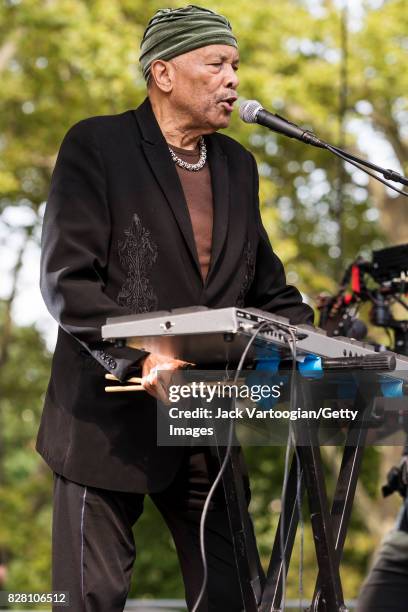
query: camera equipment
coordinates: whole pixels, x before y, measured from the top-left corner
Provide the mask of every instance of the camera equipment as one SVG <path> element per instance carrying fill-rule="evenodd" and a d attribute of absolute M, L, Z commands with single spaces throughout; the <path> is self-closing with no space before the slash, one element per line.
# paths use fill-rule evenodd
<path fill-rule="evenodd" d="M 393 466 L 389 471 L 387 475 L 387 480 L 386 484 L 382 486 L 382 491 L 383 497 L 387 497 L 396 491 L 400 494 L 403 499 L 405 499 L 407 495 L 407 487 L 406 478 L 404 478 L 404 474 L 406 474 L 406 466 L 403 462 L 399 467 Z"/>
<path fill-rule="evenodd" d="M 372 260 L 368 261 L 360 257 L 348 267 L 342 279 L 338 293 L 334 296 L 319 296 L 318 307 L 320 311 L 320 320 L 319 325 L 327 331 L 329 335 L 353 337 L 359 340 L 364 339 L 367 333 L 367 327 L 364 322 L 358 319 L 358 312 L 361 305 L 367 302 L 372 304 L 370 315 L 370 323 L 375 326 L 385 328 L 393 331 L 392 345 L 387 348 L 404 355 L 408 355 L 408 320 L 395 319 L 391 308 L 398 303 L 408 311 L 408 305 L 404 298 L 408 292 L 408 243 L 379 250 L 373 251 Z M 384 350 L 381 345 L 373 343 L 377 350 Z"/>

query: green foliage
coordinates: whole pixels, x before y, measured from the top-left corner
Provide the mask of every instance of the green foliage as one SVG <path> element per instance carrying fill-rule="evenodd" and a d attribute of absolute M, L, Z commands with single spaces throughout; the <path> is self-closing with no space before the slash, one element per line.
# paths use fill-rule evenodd
<path fill-rule="evenodd" d="M 27 201 L 36 208 L 45 198 L 56 152 L 64 134 L 71 125 L 85 116 L 118 112 L 137 105 L 145 96 L 145 86 L 137 67 L 138 43 L 147 20 L 161 4 L 120 1 L 112 3 L 61 0 L 55 3 L 3 2 L 0 9 L 0 28 L 4 33 L 5 60 L 0 65 L 3 86 L 0 95 L 0 128 L 4 158 L 0 165 L 1 206 Z M 228 133 L 254 151 L 259 163 L 264 214 L 277 251 L 286 262 L 293 281 L 310 293 L 333 287 L 333 274 L 339 270 L 338 259 L 348 261 L 361 250 L 368 251 L 379 237 L 379 228 L 364 215 L 373 205 L 365 185 L 352 185 L 353 175 L 346 173 L 342 219 L 343 227 L 342 252 L 338 252 L 339 232 L 335 187 L 340 167 L 327 152 L 311 149 L 255 126 L 245 126 L 235 115 Z M 307 11 L 308 3 L 285 0 L 277 9 L 272 2 L 253 3 L 249 11 L 243 2 L 209 2 L 207 6 L 228 15 L 239 38 L 241 59 L 241 96 L 259 98 L 267 107 L 274 108 L 302 124 L 313 126 L 319 135 L 334 143 L 338 137 L 339 14 L 330 4 L 317 16 Z M 368 12 L 367 27 L 351 36 L 350 87 L 349 116 L 360 116 L 357 104 L 368 97 L 380 105 L 378 113 L 370 116 L 371 122 L 386 121 L 398 106 L 401 118 L 406 104 L 404 80 L 399 78 L 404 42 L 401 2 L 388 2 L 382 10 Z M 381 65 L 375 42 L 395 49 L 395 53 L 388 50 Z M 389 39 L 379 36 L 383 10 L 388 24 Z M 363 79 L 367 65 L 372 66 L 376 79 Z M 308 37 L 299 36 L 298 25 L 301 21 Z"/>
<path fill-rule="evenodd" d="M 46 196 L 58 146 L 70 126 L 86 116 L 119 112 L 137 106 L 145 96 L 145 86 L 137 67 L 139 41 L 149 17 L 164 4 L 156 0 L 146 3 L 139 0 L 58 0 L 51 2 L 0 0 L 0 217 L 8 206 L 27 206 L 37 211 Z M 242 124 L 235 113 L 228 133 L 254 152 L 261 175 L 260 192 L 264 221 L 275 248 L 285 264 L 291 280 L 312 297 L 322 290 L 333 291 L 342 267 L 360 252 L 365 253 L 398 235 L 401 242 L 406 234 L 406 208 L 347 168 L 340 212 L 336 192 L 340 174 L 337 162 L 324 151 L 309 148 L 261 128 Z M 319 12 L 310 11 L 307 0 L 291 0 L 255 2 L 210 0 L 205 5 L 228 16 L 239 39 L 241 59 L 240 90 L 241 97 L 259 99 L 265 106 L 315 130 L 322 138 L 336 143 L 339 137 L 338 100 L 340 65 L 340 14 L 332 0 L 312 3 L 321 7 Z M 9 357 L 0 374 L 0 561 L 8 564 L 8 589 L 49 590 L 49 568 L 51 475 L 33 450 L 51 358 L 35 328 L 14 328 L 9 347 Z M 349 36 L 349 98 L 345 125 L 347 147 L 358 148 L 351 120 L 357 120 L 384 135 L 403 168 L 407 171 L 408 148 L 406 131 L 408 76 L 405 67 L 408 19 L 404 0 L 387 0 L 377 9 L 365 8 L 360 28 L 353 23 Z M 183 593 L 174 546 L 152 503 L 146 502 L 146 510 L 136 529 L 138 556 L 131 596 L 182 597 Z M 256 447 L 247 450 L 253 493 L 251 506 L 265 566 L 277 523 L 284 450 Z M 347 595 L 355 595 L 373 546 L 360 519 L 355 515 L 346 548 L 344 575 Z M 361 481 L 373 499 L 378 486 L 379 452 L 368 452 Z M 310 591 L 313 580 L 313 548 L 310 544 L 304 553 L 308 566 L 305 576 Z M 297 595 L 296 554 L 294 572 L 290 578 L 289 595 Z M 166 6 L 179 6 L 181 2 L 169 0 Z M 380 223 L 376 214 L 379 205 Z"/>
<path fill-rule="evenodd" d="M 42 407 L 42 401 L 49 373 L 50 363 L 50 356 L 38 332 L 33 327 L 23 328 L 16 327 L 9 344 L 9 358 L 0 372 L 0 452 L 0 561 L 5 562 L 8 570 L 8 585 L 17 590 L 49 589 L 50 576 L 49 569 L 51 518 L 50 495 L 52 483 L 49 471 L 34 451 L 34 442 Z"/>

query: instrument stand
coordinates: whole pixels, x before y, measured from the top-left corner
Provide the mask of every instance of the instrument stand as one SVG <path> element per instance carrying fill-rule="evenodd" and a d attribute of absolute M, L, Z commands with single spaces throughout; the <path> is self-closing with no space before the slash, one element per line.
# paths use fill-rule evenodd
<path fill-rule="evenodd" d="M 253 527 L 248 511 L 239 464 L 240 447 L 233 446 L 222 478 L 245 612 L 282 612 L 282 582 L 283 570 L 288 571 L 299 520 L 299 489 L 301 501 L 306 490 L 308 498 L 311 524 L 315 546 L 318 569 L 318 573 L 312 602 L 308 612 L 347 612 L 344 601 L 339 569 L 367 435 L 367 427 L 362 425 L 363 416 L 373 409 L 376 395 L 376 385 L 372 384 L 358 390 L 353 409 L 358 410 L 358 418 L 349 425 L 333 500 L 330 511 L 316 426 L 309 421 L 303 420 L 302 431 L 295 427 L 295 439 L 301 440 L 301 444 L 297 444 L 283 496 L 285 503 L 282 509 L 266 576 L 262 568 Z M 319 381 L 301 379 L 298 390 L 298 405 L 307 410 L 313 407 L 313 385 L 318 385 Z M 221 463 L 225 455 L 225 447 L 217 444 L 211 449 Z M 284 563 L 281 554 L 281 524 L 283 518 Z M 297 456 L 300 461 L 300 482 L 298 486 Z"/>

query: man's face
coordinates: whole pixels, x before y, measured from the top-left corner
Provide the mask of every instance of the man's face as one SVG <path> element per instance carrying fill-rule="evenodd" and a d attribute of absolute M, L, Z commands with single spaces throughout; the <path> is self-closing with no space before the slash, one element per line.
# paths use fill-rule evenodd
<path fill-rule="evenodd" d="M 202 128 L 203 132 L 209 133 L 228 126 L 234 103 L 238 97 L 236 92 L 239 82 L 236 72 L 238 68 L 239 56 L 237 49 L 228 45 L 209 45 L 181 55 L 169 61 L 173 64 L 173 86 L 170 97 L 171 102 L 177 112 L 185 115 L 188 123 L 195 128 Z"/>

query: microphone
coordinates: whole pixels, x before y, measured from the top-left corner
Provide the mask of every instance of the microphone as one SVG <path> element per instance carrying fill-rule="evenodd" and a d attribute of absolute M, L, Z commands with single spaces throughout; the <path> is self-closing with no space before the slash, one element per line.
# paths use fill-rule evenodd
<path fill-rule="evenodd" d="M 240 105 L 239 113 L 242 120 L 247 123 L 257 123 L 286 136 L 299 140 L 304 143 L 321 148 L 326 148 L 326 144 L 311 132 L 306 130 L 276 114 L 271 113 L 263 108 L 261 104 L 255 100 L 247 100 Z"/>

